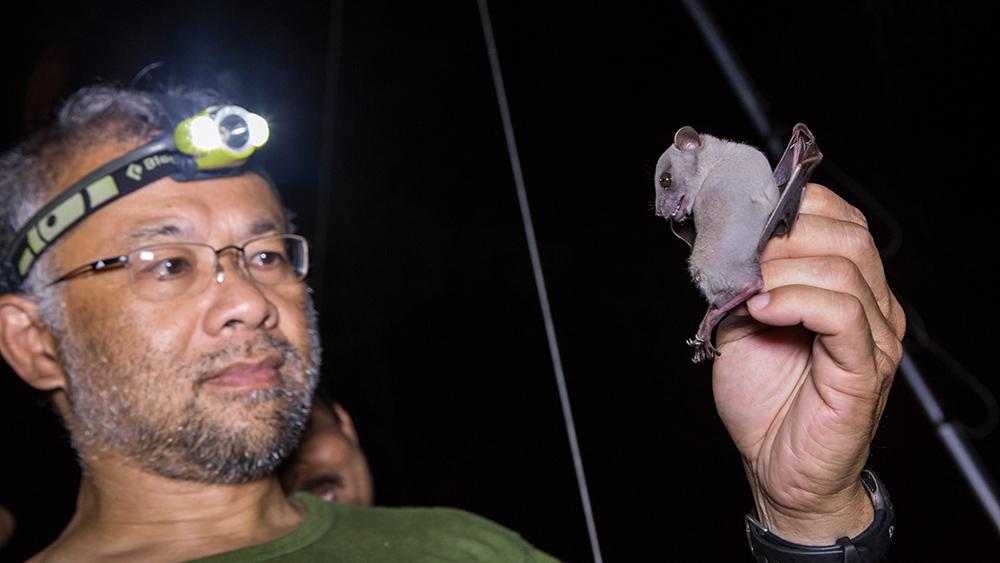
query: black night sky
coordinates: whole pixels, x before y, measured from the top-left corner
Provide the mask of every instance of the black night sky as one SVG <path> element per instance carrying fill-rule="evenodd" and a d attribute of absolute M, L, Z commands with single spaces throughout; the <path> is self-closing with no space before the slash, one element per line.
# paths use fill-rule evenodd
<path fill-rule="evenodd" d="M 151 82 L 215 87 L 271 120 L 272 140 L 260 153 L 313 246 L 313 279 L 324 339 L 324 382 L 352 414 L 374 471 L 377 504 L 444 505 L 471 509 L 518 531 L 534 544 L 569 562 L 586 562 L 591 556 L 476 2 L 294 2 L 177 1 L 161 4 L 99 0 L 75 3 L 42 0 L 5 6 L 0 22 L 3 79 L 0 142 L 4 150 L 50 116 L 55 102 L 94 80 L 128 82 L 150 63 L 165 62 L 148 75 Z M 605 561 L 750 561 L 741 523 L 752 502 L 737 452 L 714 411 L 708 365 L 693 366 L 684 339 L 692 335 L 705 307 L 685 271 L 686 248 L 650 210 L 653 165 L 680 126 L 764 146 L 680 2 L 494 2 L 490 11 Z M 870 0 L 810 3 L 707 2 L 760 92 L 784 139 L 799 120 L 811 127 L 826 158 L 813 177 L 865 211 L 895 292 L 908 308 L 910 350 L 950 418 L 976 428 L 989 418 L 988 406 L 925 343 L 927 336 L 997 394 L 1000 386 L 991 362 L 996 252 L 994 174 L 988 171 L 996 151 L 996 30 L 983 2 Z M 900 376 L 872 447 L 870 465 L 881 475 L 896 503 L 898 526 L 890 561 L 994 561 L 1000 540 Z M 52 541 L 72 512 L 78 475 L 67 439 L 38 396 L 3 366 L 0 381 L 0 501 L 20 517 L 15 541 L 0 559 L 19 561 Z M 970 440 L 990 471 L 1000 474 L 1000 438 L 995 434 Z"/>

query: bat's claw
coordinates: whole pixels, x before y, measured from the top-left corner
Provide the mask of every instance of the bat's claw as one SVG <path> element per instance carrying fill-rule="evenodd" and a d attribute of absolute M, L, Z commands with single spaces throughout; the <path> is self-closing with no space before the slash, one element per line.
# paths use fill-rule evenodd
<path fill-rule="evenodd" d="M 710 340 L 706 340 L 696 336 L 697 337 L 687 340 L 688 345 L 696 349 L 695 354 L 691 361 L 694 363 L 699 363 L 706 359 L 712 360 L 717 356 L 721 356 L 721 352 L 712 344 Z"/>

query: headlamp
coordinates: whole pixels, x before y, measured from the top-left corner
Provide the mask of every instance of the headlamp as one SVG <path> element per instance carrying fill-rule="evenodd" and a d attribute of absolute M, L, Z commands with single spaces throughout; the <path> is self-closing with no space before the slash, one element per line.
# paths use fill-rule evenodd
<path fill-rule="evenodd" d="M 240 174 L 245 162 L 256 149 L 267 141 L 269 134 L 267 123 L 263 118 L 235 105 L 212 106 L 193 116 L 183 108 L 190 100 L 149 94 L 165 107 L 168 117 L 161 134 L 155 136 L 146 144 L 98 168 L 61 193 L 30 218 L 18 233 L 0 264 L 0 294 L 15 292 L 19 289 L 35 261 L 52 243 L 83 219 L 102 207 L 163 177 L 169 176 L 178 181 L 198 180 Z"/>
<path fill-rule="evenodd" d="M 174 131 L 174 140 L 178 150 L 193 157 L 199 169 L 214 169 L 230 166 L 243 161 L 257 148 L 267 141 L 269 134 L 267 123 L 263 118 L 238 106 L 228 105 L 209 108 L 196 115 L 181 122 Z"/>

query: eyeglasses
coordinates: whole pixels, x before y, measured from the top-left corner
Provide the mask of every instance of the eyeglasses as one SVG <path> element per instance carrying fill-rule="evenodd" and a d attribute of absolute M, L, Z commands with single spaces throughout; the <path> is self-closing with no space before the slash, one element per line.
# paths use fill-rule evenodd
<path fill-rule="evenodd" d="M 308 270 L 308 244 L 304 237 L 296 235 L 269 235 L 250 240 L 241 247 L 230 245 L 217 250 L 208 245 L 197 243 L 183 243 L 152 245 L 133 250 L 125 255 L 101 260 L 75 268 L 49 285 L 56 284 L 92 271 L 100 272 L 112 267 L 123 266 L 127 269 L 130 288 L 138 297 L 155 300 L 172 299 L 197 293 L 205 289 L 214 278 L 220 284 L 224 278 L 224 271 L 218 257 L 229 249 L 241 253 L 242 260 L 232 262 L 255 282 L 264 285 L 277 285 L 302 281 Z"/>

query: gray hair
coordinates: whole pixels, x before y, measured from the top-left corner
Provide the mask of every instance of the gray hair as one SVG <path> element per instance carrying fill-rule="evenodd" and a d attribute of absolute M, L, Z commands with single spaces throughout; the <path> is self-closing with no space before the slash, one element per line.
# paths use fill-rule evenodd
<path fill-rule="evenodd" d="M 0 209 L 0 253 L 6 254 L 20 228 L 53 196 L 59 179 L 80 149 L 92 144 L 136 145 L 148 139 L 159 128 L 164 114 L 163 108 L 144 93 L 106 84 L 85 87 L 69 97 L 58 112 L 55 122 L 0 156 L 0 201 L 6 202 Z M 20 293 L 39 298 L 43 288 L 40 279 L 49 279 L 52 267 L 47 254 L 42 256 L 24 283 Z"/>

